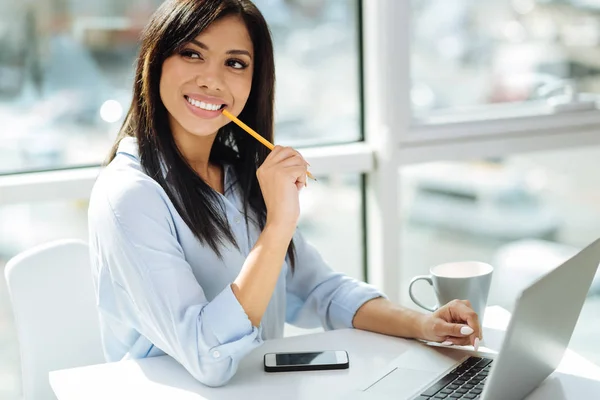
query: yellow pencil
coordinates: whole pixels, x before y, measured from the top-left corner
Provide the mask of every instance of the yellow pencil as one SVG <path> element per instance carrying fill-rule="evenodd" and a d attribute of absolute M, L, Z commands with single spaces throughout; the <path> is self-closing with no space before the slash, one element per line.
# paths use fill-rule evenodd
<path fill-rule="evenodd" d="M 239 126 L 256 139 L 261 143 L 271 150 L 273 151 L 274 145 L 264 138 L 259 134 L 240 120 L 225 109 L 221 113 Z M 307 172 L 307 176 L 312 179 L 316 181 L 316 178 L 309 172 Z"/>

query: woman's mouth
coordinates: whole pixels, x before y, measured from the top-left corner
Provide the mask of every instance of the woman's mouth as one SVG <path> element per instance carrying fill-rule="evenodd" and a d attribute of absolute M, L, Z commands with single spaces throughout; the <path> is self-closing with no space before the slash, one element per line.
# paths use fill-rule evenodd
<path fill-rule="evenodd" d="M 184 96 L 187 102 L 191 105 L 199 109 L 205 110 L 208 111 L 218 111 L 225 107 L 225 104 L 214 104 L 196 100 L 191 98 L 187 96 Z"/>

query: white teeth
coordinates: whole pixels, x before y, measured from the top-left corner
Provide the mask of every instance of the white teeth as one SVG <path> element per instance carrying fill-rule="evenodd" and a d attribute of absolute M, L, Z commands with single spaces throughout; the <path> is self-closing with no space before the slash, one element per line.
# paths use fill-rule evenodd
<path fill-rule="evenodd" d="M 213 104 L 207 103 L 200 101 L 198 101 L 189 97 L 186 97 L 187 101 L 194 106 L 205 110 L 214 111 L 218 110 L 221 108 L 221 104 Z"/>

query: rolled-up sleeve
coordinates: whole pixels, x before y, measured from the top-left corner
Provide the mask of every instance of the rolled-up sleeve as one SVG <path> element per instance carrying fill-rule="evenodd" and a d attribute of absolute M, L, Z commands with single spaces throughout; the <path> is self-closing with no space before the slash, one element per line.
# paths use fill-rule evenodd
<path fill-rule="evenodd" d="M 235 373 L 241 358 L 262 343 L 257 327 L 253 327 L 244 310 L 228 285 L 209 302 L 206 297 L 183 253 L 170 219 L 170 213 L 164 199 L 156 192 L 161 189 L 146 181 L 139 181 L 124 191 L 96 197 L 90 207 L 94 214 L 94 235 L 89 238 L 95 241 L 97 263 L 104 269 L 102 279 L 110 279 L 112 285 L 121 291 L 118 307 L 120 315 L 155 346 L 174 358 L 199 381 L 210 386 L 219 386 L 228 382 Z"/>
<path fill-rule="evenodd" d="M 299 231 L 294 235 L 294 243 L 296 247 L 296 264 L 294 270 L 288 269 L 286 281 L 287 285 L 286 322 L 305 328 L 309 328 L 321 326 L 326 329 L 353 328 L 352 321 L 358 309 L 367 301 L 379 297 L 386 297 L 373 286 L 347 276 L 342 273 L 333 271 L 327 264 L 314 246 L 307 242 Z"/>

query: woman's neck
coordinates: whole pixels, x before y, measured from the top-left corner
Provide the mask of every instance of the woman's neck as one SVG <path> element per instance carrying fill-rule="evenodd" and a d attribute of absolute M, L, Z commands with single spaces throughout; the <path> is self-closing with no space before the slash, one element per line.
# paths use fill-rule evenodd
<path fill-rule="evenodd" d="M 210 162 L 210 155 L 217 133 L 209 136 L 198 136 L 187 133 L 177 133 L 173 131 L 174 140 L 179 150 L 184 158 L 194 171 L 210 186 L 218 192 L 223 193 L 223 172 L 221 166 Z"/>
<path fill-rule="evenodd" d="M 212 147 L 216 137 L 217 133 L 207 136 L 199 136 L 184 132 L 179 129 L 173 129 L 172 132 L 174 140 L 181 154 L 194 170 L 200 173 L 208 171 L 209 166 L 210 156 Z"/>

